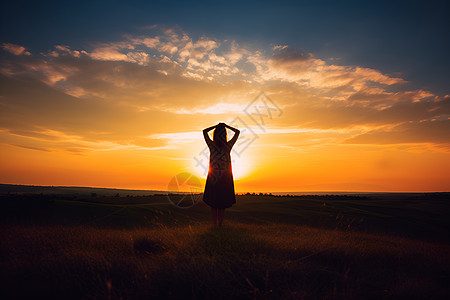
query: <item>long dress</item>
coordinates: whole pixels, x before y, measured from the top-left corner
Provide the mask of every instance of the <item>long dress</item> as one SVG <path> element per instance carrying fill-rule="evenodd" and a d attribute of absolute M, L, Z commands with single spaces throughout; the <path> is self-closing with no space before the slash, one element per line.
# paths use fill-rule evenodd
<path fill-rule="evenodd" d="M 232 147 L 231 142 L 223 145 L 207 139 L 208 146 L 210 150 L 210 164 L 203 197 L 203 201 L 211 207 L 222 209 L 231 207 L 236 202 L 233 178 L 230 153 Z"/>

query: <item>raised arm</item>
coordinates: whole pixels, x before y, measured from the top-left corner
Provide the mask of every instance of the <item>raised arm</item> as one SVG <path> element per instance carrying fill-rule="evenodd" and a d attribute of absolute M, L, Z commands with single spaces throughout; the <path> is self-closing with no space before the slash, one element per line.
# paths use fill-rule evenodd
<path fill-rule="evenodd" d="M 212 141 L 208 134 L 208 132 L 217 127 L 219 125 L 215 125 L 210 127 L 209 127 L 203 130 L 203 135 L 205 140 L 208 146 L 209 145 L 210 145 L 211 142 L 212 144 Z"/>
<path fill-rule="evenodd" d="M 224 123 L 221 123 L 227 128 L 234 132 L 234 135 L 232 139 L 227 143 L 230 148 L 232 148 L 236 142 L 239 136 L 240 132 L 237 128 L 232 127 Z"/>

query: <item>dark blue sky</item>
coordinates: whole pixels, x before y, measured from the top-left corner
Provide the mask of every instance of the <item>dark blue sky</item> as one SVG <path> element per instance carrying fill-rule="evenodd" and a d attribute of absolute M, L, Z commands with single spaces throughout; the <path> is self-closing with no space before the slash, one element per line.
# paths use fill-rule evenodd
<path fill-rule="evenodd" d="M 439 95 L 450 94 L 450 17 L 450 1 L 278 1 L 223 1 L 219 2 L 205 1 L 188 2 L 180 1 L 20 1 L 1 4 L 1 21 L 0 42 L 20 44 L 36 52 L 47 50 L 58 44 L 64 44 L 76 48 L 88 47 L 92 42 L 119 40 L 123 33 L 140 33 L 141 27 L 160 23 L 168 27 L 178 25 L 192 36 L 204 35 L 221 39 L 235 39 L 240 43 L 252 43 L 264 48 L 274 44 L 285 44 L 302 49 L 324 59 L 339 58 L 335 63 L 375 68 L 387 74 L 396 74 L 411 82 L 411 88 L 421 88 L 430 90 Z"/>

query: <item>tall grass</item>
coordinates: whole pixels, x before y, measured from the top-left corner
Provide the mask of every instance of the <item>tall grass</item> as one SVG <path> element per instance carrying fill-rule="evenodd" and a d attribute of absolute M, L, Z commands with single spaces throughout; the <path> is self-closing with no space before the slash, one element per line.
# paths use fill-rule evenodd
<path fill-rule="evenodd" d="M 2 299 L 44 298 L 49 299 L 148 299 L 152 298 L 185 299 L 229 299 L 233 298 L 254 299 L 430 299 L 445 298 L 449 295 L 450 245 L 369 234 L 274 223 L 257 225 L 228 221 L 222 228 L 214 228 L 205 222 L 169 227 L 160 224 L 157 228 L 113 229 L 84 226 L 36 226 L 6 225 L 1 228 L 0 262 L 1 286 Z"/>

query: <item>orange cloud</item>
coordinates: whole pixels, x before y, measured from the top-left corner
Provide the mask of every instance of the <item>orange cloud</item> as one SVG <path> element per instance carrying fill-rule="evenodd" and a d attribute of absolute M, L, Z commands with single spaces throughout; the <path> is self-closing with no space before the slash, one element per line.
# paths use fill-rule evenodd
<path fill-rule="evenodd" d="M 2 46 L 3 49 L 15 55 L 30 55 L 32 54 L 28 51 L 27 51 L 25 47 L 19 45 L 8 43 L 3 43 Z"/>

